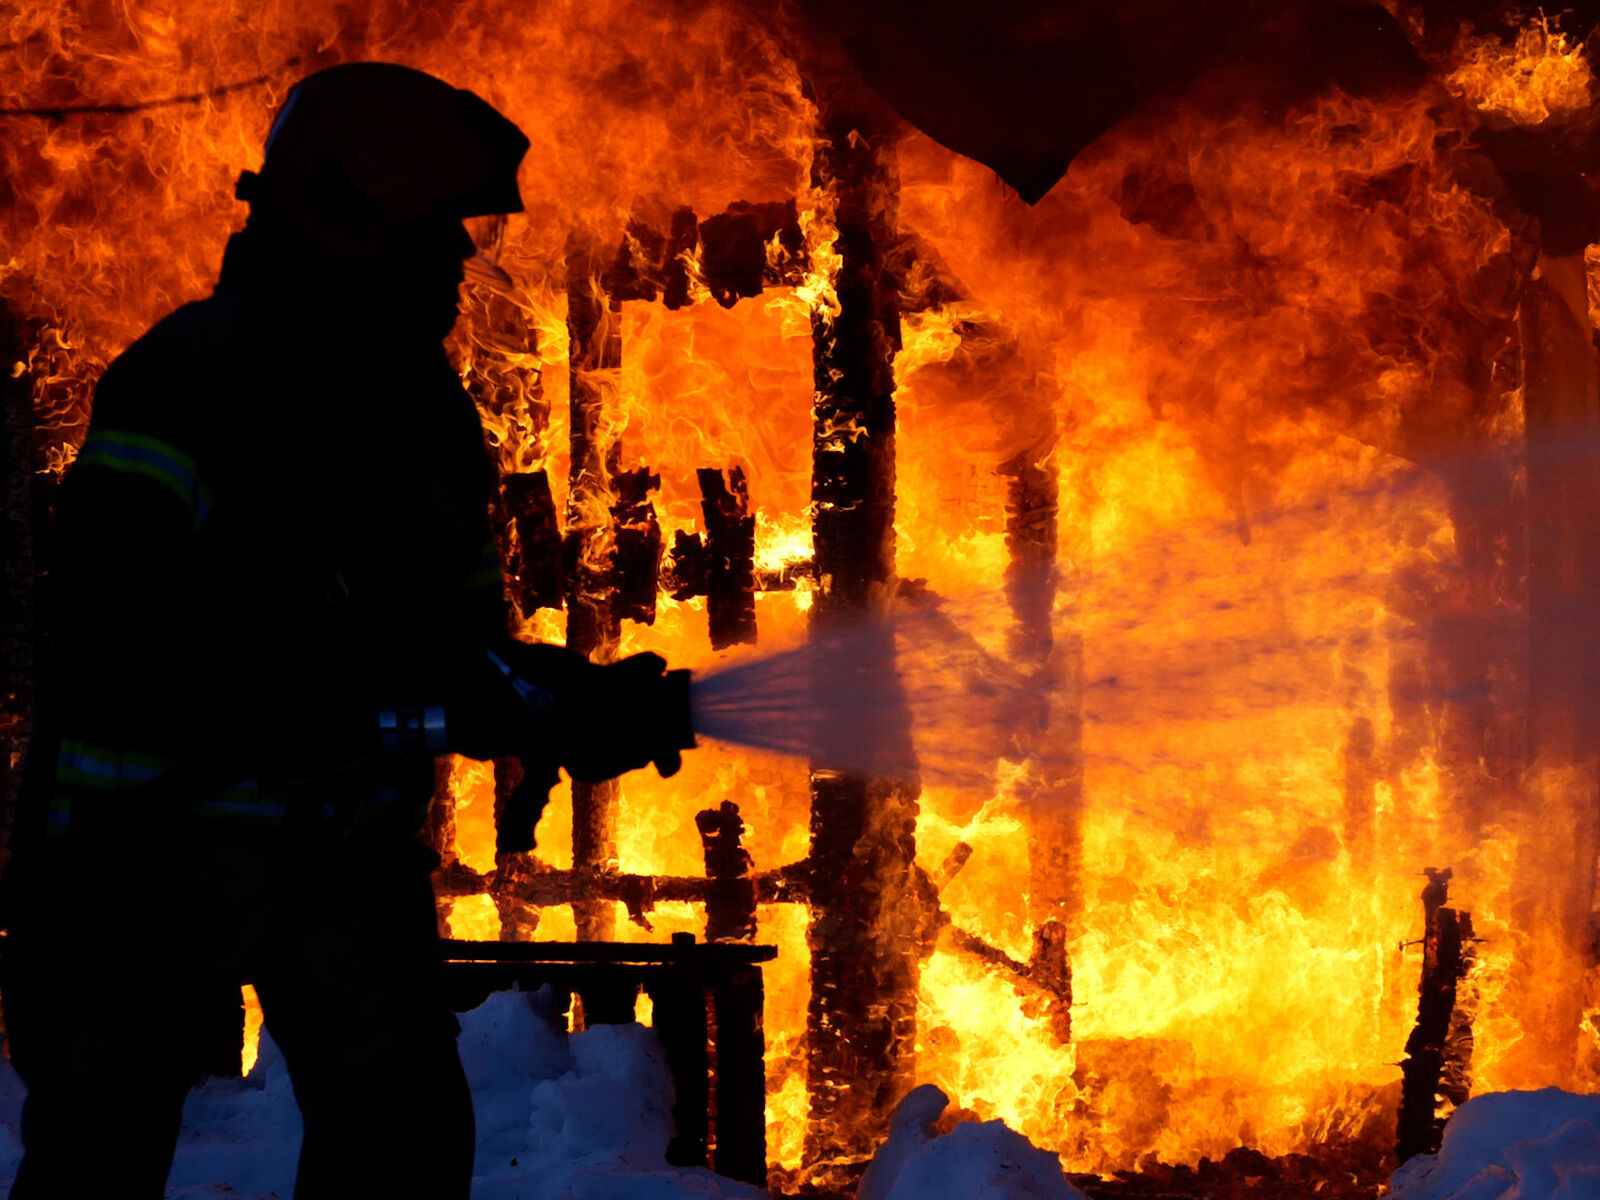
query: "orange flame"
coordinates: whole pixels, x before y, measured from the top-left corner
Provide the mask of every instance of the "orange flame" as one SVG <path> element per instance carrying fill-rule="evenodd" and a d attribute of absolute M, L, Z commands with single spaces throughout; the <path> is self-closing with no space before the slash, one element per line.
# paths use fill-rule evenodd
<path fill-rule="evenodd" d="M 987 793 L 925 788 L 917 834 L 922 868 L 934 873 L 957 842 L 972 850 L 940 899 L 952 922 L 1022 963 L 1045 908 L 1033 876 L 1041 833 L 1077 823 L 1074 1044 L 1061 1046 L 1028 988 L 945 946 L 924 965 L 919 1000 L 918 1071 L 982 1116 L 1000 1116 L 1084 1171 L 1214 1156 L 1244 1142 L 1276 1154 L 1360 1131 L 1390 1104 L 1414 1007 L 1422 866 L 1450 863 L 1479 932 L 1476 1087 L 1579 1082 L 1554 1066 L 1538 1079 L 1507 1056 L 1538 1020 L 1538 997 L 1514 999 L 1509 981 L 1542 932 L 1518 922 L 1519 871 L 1560 837 L 1529 814 L 1574 811 L 1593 788 L 1572 770 L 1496 775 L 1498 724 L 1472 730 L 1428 664 L 1473 639 L 1528 626 L 1515 565 L 1484 566 L 1488 536 L 1452 489 L 1463 471 L 1499 471 L 1516 495 L 1523 432 L 1510 321 L 1530 254 L 1456 159 L 1467 131 L 1423 98 L 1370 102 L 1333 93 L 1276 123 L 1181 112 L 1116 128 L 1035 209 L 1002 192 L 985 170 L 910 132 L 900 146 L 901 224 L 921 241 L 920 277 L 944 279 L 946 301 L 907 313 L 898 363 L 898 570 L 972 610 L 977 643 L 1003 658 L 1013 618 L 999 589 L 1009 563 L 1005 463 L 1053 459 L 1060 483 L 1055 642 L 1082 652 L 1050 699 L 1082 717 L 1082 802 L 1024 803 L 1037 763 L 994 761 Z M 837 315 L 834 198 L 808 188 L 815 111 L 780 36 L 738 5 L 710 2 L 686 16 L 635 1 L 431 6 L 380 0 L 337 6 L 274 0 L 244 8 L 185 0 L 158 13 L 30 0 L 0 20 L 0 107 L 38 114 L 0 116 L 0 296 L 37 323 L 24 363 L 59 471 L 82 435 L 93 379 L 150 321 L 207 289 L 241 211 L 230 198 L 288 84 L 315 65 L 362 56 L 408 62 L 480 91 L 529 131 L 525 215 L 510 218 L 474 276 L 455 346 L 463 376 L 481 387 L 487 436 L 503 471 L 547 470 L 565 512 L 568 390 L 565 247 L 575 231 L 612 250 L 635 214 L 800 198 L 804 282 L 720 309 L 690 254 L 691 306 L 623 305 L 623 365 L 607 382 L 608 435 L 663 478 L 656 504 L 665 538 L 702 527 L 695 468 L 740 466 L 751 485 L 760 569 L 778 571 L 810 559 L 812 317 Z M 625 778 L 616 836 L 621 871 L 702 875 L 695 812 L 737 799 L 758 871 L 806 858 L 809 796 L 805 764 L 712 745 L 690 756 L 674 779 Z M 1509 47 L 1471 42 L 1449 83 L 1490 120 L 1540 123 L 1586 110 L 1594 82 L 1579 50 L 1538 24 Z M 759 921 L 782 954 L 768 971 L 769 1145 L 778 1164 L 798 1165 L 805 1122 L 806 911 L 768 904 Z M 626 627 L 623 644 L 698 669 L 755 651 L 710 652 L 704 601 L 661 598 L 655 625 Z M 492 771 L 456 761 L 449 780 L 461 863 L 493 869 Z M 762 650 L 804 638 L 810 590 L 758 596 Z M 641 928 L 618 906 L 618 936 L 651 940 L 703 927 L 692 907 L 659 905 Z M 542 862 L 570 868 L 571 797 L 560 788 L 538 830 Z M 481 895 L 451 905 L 455 936 L 497 937 L 500 915 Z M 573 937 L 570 909 L 541 913 L 540 938 Z M 522 634 L 559 641 L 562 615 L 541 610 Z M 1493 820 L 1470 826 L 1468 784 L 1490 795 Z M 1513 706 L 1521 683 L 1505 659 L 1492 681 Z"/>

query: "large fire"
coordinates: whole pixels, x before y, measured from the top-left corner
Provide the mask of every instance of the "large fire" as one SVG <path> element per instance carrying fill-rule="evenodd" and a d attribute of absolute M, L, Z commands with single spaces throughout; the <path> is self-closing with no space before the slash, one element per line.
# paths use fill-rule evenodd
<path fill-rule="evenodd" d="M 1597 449 L 1535 415 L 1558 320 L 1589 322 L 1583 253 L 1539 254 L 1534 226 L 1486 181 L 1476 130 L 1584 121 L 1596 89 L 1581 51 L 1543 24 L 1508 40 L 1461 36 L 1428 89 L 1378 100 L 1329 92 L 1268 120 L 1171 105 L 1113 128 L 1035 208 L 1003 189 L 988 170 L 907 128 L 880 148 L 898 174 L 898 223 L 916 247 L 897 361 L 897 573 L 947 599 L 990 655 L 1025 660 L 1001 584 L 1015 553 L 1008 486 L 1023 462 L 1056 488 L 1050 753 L 990 755 L 983 787 L 923 786 L 915 849 L 953 926 L 1024 963 L 1045 920 L 1066 922 L 1073 1000 L 1068 1040 L 1039 992 L 942 936 L 916 983 L 915 1073 L 982 1117 L 999 1116 L 1083 1172 L 1392 1135 L 1401 1057 L 1416 1009 L 1423 867 L 1454 867 L 1452 899 L 1477 929 L 1472 1087 L 1600 1086 L 1600 997 L 1584 1002 L 1596 844 L 1595 756 L 1541 735 L 1538 533 L 1540 459 L 1591 458 Z M 505 472 L 548 471 L 558 512 L 568 512 L 570 259 L 580 243 L 611 259 L 629 227 L 667 230 L 674 212 L 796 201 L 803 240 L 793 278 L 724 308 L 711 293 L 696 246 L 683 250 L 691 303 L 620 302 L 620 362 L 591 371 L 623 469 L 648 466 L 664 540 L 703 528 L 697 468 L 742 469 L 756 513 L 756 567 L 769 575 L 811 560 L 813 332 L 836 304 L 833 195 L 814 175 L 820 104 L 793 53 L 794 30 L 740 4 L 269 1 L 135 6 L 25 0 L 0 9 L 0 299 L 32 324 L 25 354 L 48 468 L 70 464 L 101 368 L 154 319 L 207 289 L 243 209 L 231 195 L 288 85 L 315 66 L 357 57 L 403 61 L 479 91 L 529 132 L 524 214 L 508 219 L 474 276 L 454 347 Z M 758 873 L 807 858 L 811 799 L 805 762 L 707 745 L 670 781 L 639 772 L 622 781 L 614 865 L 628 874 L 702 875 L 695 813 L 730 797 L 740 805 Z M 781 948 L 767 976 L 769 1157 L 797 1169 L 807 1149 L 807 912 L 799 903 L 762 905 L 759 938 Z M 621 643 L 696 669 L 802 640 L 817 583 L 806 576 L 756 597 L 759 646 L 712 651 L 705 598 L 658 597 L 654 624 L 624 623 Z M 448 770 L 459 862 L 493 871 L 493 770 L 460 760 Z M 613 937 L 656 940 L 704 926 L 694 905 L 657 903 L 645 928 L 615 904 Z M 559 790 L 537 831 L 543 864 L 572 868 L 572 799 Z M 453 902 L 456 936 L 498 937 L 500 912 L 485 895 Z M 579 924 L 569 904 L 538 912 L 538 938 L 573 938 Z M 525 613 L 526 636 L 561 639 L 564 612 Z"/>

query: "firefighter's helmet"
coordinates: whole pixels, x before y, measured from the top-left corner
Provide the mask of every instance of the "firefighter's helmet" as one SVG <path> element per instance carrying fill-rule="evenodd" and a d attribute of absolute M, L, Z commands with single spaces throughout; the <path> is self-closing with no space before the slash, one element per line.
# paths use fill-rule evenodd
<path fill-rule="evenodd" d="M 258 211 L 327 240 L 373 223 L 437 218 L 452 219 L 523 211 L 515 173 L 530 143 L 517 126 L 473 92 L 455 87 L 421 71 L 390 63 L 364 62 L 334 66 L 310 75 L 291 89 L 268 134 L 261 171 L 242 173 L 236 194 Z"/>

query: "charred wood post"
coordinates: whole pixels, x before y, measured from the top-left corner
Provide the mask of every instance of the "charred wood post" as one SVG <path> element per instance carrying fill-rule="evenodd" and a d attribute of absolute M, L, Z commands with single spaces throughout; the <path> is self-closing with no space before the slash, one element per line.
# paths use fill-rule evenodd
<path fill-rule="evenodd" d="M 666 1160 L 673 1165 L 704 1165 L 708 1160 L 710 1133 L 709 1040 L 714 1031 L 709 1021 L 704 982 L 698 973 L 683 973 L 646 981 L 644 986 L 653 1003 L 653 1020 L 675 1083 L 674 1123 L 676 1132 L 666 1151 Z M 693 934 L 673 934 L 673 946 L 692 946 Z"/>
<path fill-rule="evenodd" d="M 531 941 L 538 928 L 540 917 L 539 910 L 526 904 L 521 898 L 518 886 L 533 868 L 530 856 L 522 853 L 497 853 L 493 880 L 489 889 L 500 923 L 500 941 Z M 514 757 L 494 760 L 494 809 L 496 829 L 500 827 L 505 806 L 523 778 L 522 763 Z"/>
<path fill-rule="evenodd" d="M 660 476 L 642 467 L 634 470 L 616 472 L 611 479 L 615 498 L 610 510 L 615 538 L 612 578 L 614 592 L 612 607 L 617 620 L 625 618 L 645 624 L 654 624 L 663 553 L 662 537 L 656 512 L 648 493 L 660 486 Z"/>
<path fill-rule="evenodd" d="M 762 1187 L 767 1183 L 765 1096 L 764 986 L 760 967 L 750 965 L 735 968 L 712 982 L 710 989 L 714 1024 L 710 1038 L 714 1053 L 713 1114 L 715 1143 L 712 1160 L 717 1173 Z"/>
<path fill-rule="evenodd" d="M 1445 1120 L 1439 1113 L 1441 1100 L 1454 1105 L 1464 1102 L 1470 1089 L 1471 1021 L 1464 1007 L 1458 1009 L 1458 987 L 1470 970 L 1473 962 L 1471 916 L 1445 906 L 1452 871 L 1427 868 L 1428 883 L 1422 894 L 1425 917 L 1424 951 L 1416 1025 L 1407 1041 L 1397 1133 L 1396 1155 L 1401 1163 L 1417 1154 L 1438 1152 Z"/>
<path fill-rule="evenodd" d="M 753 874 L 753 860 L 742 844 L 744 825 L 737 804 L 724 800 L 719 808 L 700 812 L 695 820 L 701 838 L 708 881 L 706 938 L 707 942 L 752 941 L 756 934 L 756 886 Z"/>
<path fill-rule="evenodd" d="M 809 1052 L 807 1064 L 810 1111 L 804 1161 L 814 1169 L 863 1161 L 880 1141 L 890 1110 L 911 1086 L 919 961 L 915 951 L 925 898 L 914 868 L 917 797 L 907 718 L 890 725 L 905 730 L 903 744 L 877 747 L 884 770 L 874 777 L 812 767 Z M 897 173 L 889 135 L 847 112 L 826 116 L 813 168 L 813 186 L 836 197 L 837 312 L 813 317 L 814 363 L 813 527 L 818 588 L 812 612 L 813 628 L 821 633 L 886 609 L 894 591 L 894 357 L 900 342 L 898 296 L 883 260 L 896 235 Z"/>
<path fill-rule="evenodd" d="M 1060 920 L 1048 920 L 1034 930 L 1034 950 L 1028 966 L 1033 978 L 1052 996 L 1045 1011 L 1052 1034 L 1061 1044 L 1070 1043 L 1072 1036 L 1072 1021 L 1073 979 L 1068 944 L 1069 928 Z"/>
<path fill-rule="evenodd" d="M 674 599 L 683 600 L 698 596 L 707 596 L 709 635 L 714 650 L 756 641 L 755 592 L 765 585 L 757 576 L 754 564 L 755 518 L 751 511 L 748 490 L 742 470 L 735 466 L 728 471 L 726 482 L 722 471 L 713 467 L 697 469 L 706 534 L 676 531 L 667 577 Z M 764 582 L 781 586 L 782 580 L 770 579 Z"/>
<path fill-rule="evenodd" d="M 1035 421 L 1046 427 L 1037 443 L 1000 467 L 1007 484 L 1006 537 L 1010 558 L 1005 583 L 1013 620 L 1009 649 L 1012 660 L 1031 675 L 1040 704 L 1016 732 L 1009 756 L 1028 765 L 1016 786 L 1018 804 L 1026 814 L 1031 835 L 1029 907 L 1036 938 L 1035 966 L 1051 983 L 1056 996 L 1048 1012 L 1051 1030 L 1062 1043 L 1071 1039 L 1072 977 L 1067 946 L 1082 907 L 1080 883 L 1082 783 L 1082 644 L 1075 630 L 1058 639 L 1054 612 L 1058 588 L 1059 482 L 1055 456 L 1048 446 L 1054 431 L 1053 411 L 1037 396 L 1030 397 Z"/>
<path fill-rule="evenodd" d="M 725 484 L 722 471 L 712 468 L 697 469 L 706 529 L 705 550 L 708 558 L 707 599 L 711 645 L 716 649 L 756 641 L 754 577 L 755 518 L 750 509 L 748 490 L 742 470 L 733 466 Z"/>
<path fill-rule="evenodd" d="M 514 600 L 525 619 L 541 608 L 561 608 L 565 591 L 562 532 L 547 471 L 508 474 L 503 480 L 502 501 L 505 516 L 515 536 L 515 550 L 508 558 Z"/>
<path fill-rule="evenodd" d="M 34 453 L 34 417 L 27 375 L 13 375 L 11 366 L 24 358 L 21 323 L 0 303 L 0 533 L 0 867 L 6 861 L 21 772 L 19 767 L 32 733 L 38 684 L 37 561 Z"/>
<path fill-rule="evenodd" d="M 577 238 L 568 245 L 567 282 L 570 377 L 570 474 L 568 508 L 569 569 L 566 575 L 567 645 L 599 663 L 612 660 L 620 644 L 620 620 L 614 608 L 615 588 L 612 577 L 616 546 L 612 480 L 620 448 L 607 423 L 607 392 L 616 388 L 621 366 L 620 302 L 608 297 L 600 285 L 601 259 Z M 616 869 L 615 837 L 618 784 L 613 780 L 595 784 L 572 782 L 574 870 L 592 872 Z M 607 940 L 613 931 L 613 907 L 608 901 L 582 900 L 573 903 L 579 940 Z"/>

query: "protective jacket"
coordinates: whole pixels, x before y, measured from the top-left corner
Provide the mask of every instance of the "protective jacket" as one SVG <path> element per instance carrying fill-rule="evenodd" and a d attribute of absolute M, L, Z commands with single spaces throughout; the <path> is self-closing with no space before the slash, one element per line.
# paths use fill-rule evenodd
<path fill-rule="evenodd" d="M 216 293 L 167 317 L 111 364 L 97 390 L 89 434 L 61 489 L 55 546 L 57 655 L 52 769 L 36 772 L 35 819 L 42 837 L 65 830 L 134 829 L 167 817 L 272 824 L 300 818 L 350 820 L 414 832 L 433 788 L 430 762 L 384 763 L 374 753 L 374 714 L 384 706 L 435 703 L 455 690 L 506 626 L 497 557 L 487 518 L 494 480 L 474 407 L 439 343 L 391 337 L 324 277 L 308 272 L 269 238 L 249 228 L 230 241 Z M 142 786 L 176 772 L 165 789 Z"/>

